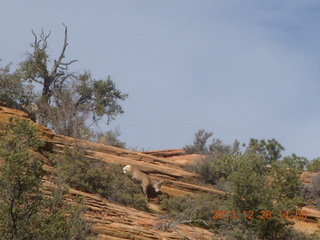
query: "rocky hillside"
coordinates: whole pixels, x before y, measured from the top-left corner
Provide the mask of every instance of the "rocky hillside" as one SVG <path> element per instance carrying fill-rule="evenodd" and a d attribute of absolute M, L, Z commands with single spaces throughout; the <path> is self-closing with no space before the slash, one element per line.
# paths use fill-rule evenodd
<path fill-rule="evenodd" d="M 142 171 L 157 179 L 165 181 L 160 191 L 168 193 L 171 196 L 202 193 L 207 192 L 224 196 L 225 192 L 209 187 L 201 186 L 194 184 L 195 174 L 184 170 L 183 166 L 197 157 L 197 155 L 183 155 L 183 150 L 172 150 L 148 152 L 139 152 L 126 150 L 112 147 L 97 143 L 90 142 L 53 134 L 49 129 L 37 124 L 37 127 L 46 143 L 45 148 L 50 151 L 62 151 L 65 146 L 73 147 L 77 145 L 85 148 L 89 158 L 107 162 L 125 165 L 130 164 L 139 166 Z M 156 209 L 154 214 L 144 212 L 111 203 L 97 195 L 85 193 L 71 188 L 66 200 L 72 201 L 79 196 L 84 198 L 88 206 L 86 217 L 93 223 L 92 228 L 92 232 L 97 233 L 100 239 L 174 239 L 215 239 L 220 239 L 206 230 L 181 224 L 173 224 L 172 222 L 161 220 L 158 213 L 156 204 L 152 203 L 151 209 Z M 317 219 L 320 218 L 320 212 L 311 209 L 305 208 L 308 213 L 309 218 L 304 221 L 296 221 L 295 228 L 311 233 L 317 229 Z M 8 108 L 2 104 L 0 107 L 0 129 L 5 127 L 10 117 L 15 117 L 29 119 L 27 114 L 21 111 Z M 45 169 L 49 172 L 54 170 L 47 159 L 43 156 L 39 156 L 46 162 Z M 307 182 L 311 174 L 303 173 L 303 179 Z M 52 183 L 46 180 L 45 184 L 48 189 L 52 188 Z"/>

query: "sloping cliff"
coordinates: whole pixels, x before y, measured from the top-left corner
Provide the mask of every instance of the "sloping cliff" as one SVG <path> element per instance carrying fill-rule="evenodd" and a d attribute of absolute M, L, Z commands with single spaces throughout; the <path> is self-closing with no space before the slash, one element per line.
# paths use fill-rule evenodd
<path fill-rule="evenodd" d="M 170 150 L 147 152 L 139 152 L 121 149 L 87 141 L 79 140 L 64 136 L 54 134 L 51 130 L 36 123 L 36 125 L 46 143 L 45 148 L 52 152 L 61 152 L 65 146 L 73 147 L 79 146 L 85 149 L 89 158 L 110 163 L 115 163 L 123 165 L 132 164 L 138 166 L 144 172 L 150 175 L 154 178 L 164 181 L 164 186 L 160 189 L 172 196 L 184 195 L 190 193 L 194 194 L 207 192 L 224 196 L 225 192 L 210 187 L 200 186 L 194 183 L 196 174 L 184 170 L 183 166 L 193 161 L 198 155 L 182 155 L 184 150 Z M 98 239 L 161 239 L 165 240 L 188 239 L 206 240 L 207 239 L 220 239 L 220 237 L 214 235 L 208 231 L 200 228 L 174 223 L 160 218 L 158 214 L 148 213 L 131 208 L 111 203 L 97 195 L 85 193 L 71 188 L 66 197 L 71 203 L 79 196 L 85 199 L 88 207 L 86 218 L 92 222 L 92 232 L 98 234 Z M 317 220 L 320 216 L 320 212 L 306 208 L 305 209 L 311 217 L 303 221 L 296 221 L 295 228 L 312 233 L 317 229 Z M 8 108 L 2 103 L 0 103 L 0 130 L 6 127 L 9 117 L 16 117 L 30 120 L 27 114 L 21 111 Z M 54 170 L 45 156 L 41 156 L 47 164 L 44 168 L 49 172 Z M 45 184 L 49 190 L 53 187 L 52 182 L 46 181 Z M 306 182 L 309 175 L 304 173 L 303 178 Z"/>
<path fill-rule="evenodd" d="M 88 207 L 86 218 L 92 223 L 92 232 L 98 234 L 98 239 L 161 239 L 165 240 L 188 239 L 211 239 L 214 235 L 206 230 L 181 224 L 173 224 L 172 222 L 160 220 L 158 215 L 144 212 L 131 208 L 111 203 L 97 195 L 85 193 L 71 188 L 66 198 L 71 202 L 80 196 L 84 199 Z M 185 171 L 179 167 L 179 165 L 167 159 L 147 154 L 112 147 L 101 144 L 78 140 L 72 138 L 53 134 L 51 130 L 36 123 L 37 129 L 41 132 L 41 136 L 46 143 L 45 149 L 52 151 L 62 151 L 65 146 L 73 147 L 78 145 L 86 149 L 89 154 L 88 157 L 110 163 L 115 163 L 124 165 L 131 164 L 137 165 L 144 171 L 159 179 L 163 179 L 166 183 L 163 190 L 174 193 L 174 195 L 183 195 L 187 193 L 204 192 L 211 192 L 221 194 L 225 193 L 209 188 L 202 187 L 189 183 L 181 182 L 181 180 L 187 181 L 194 178 L 195 174 Z M 2 103 L 0 106 L 0 130 L 6 127 L 10 117 L 15 117 L 31 121 L 26 113 L 21 111 L 8 108 Z M 53 186 L 51 182 L 45 181 L 45 186 L 50 190 Z M 51 165 L 45 165 L 45 169 L 49 172 L 53 170 Z M 168 228 L 169 224 L 176 226 Z M 47 162 L 45 156 L 41 156 Z"/>

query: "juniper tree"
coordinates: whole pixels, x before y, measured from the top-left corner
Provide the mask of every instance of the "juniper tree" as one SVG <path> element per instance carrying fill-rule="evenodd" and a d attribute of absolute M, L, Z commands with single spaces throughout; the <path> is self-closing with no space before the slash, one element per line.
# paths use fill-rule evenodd
<path fill-rule="evenodd" d="M 56 59 L 50 57 L 48 50 L 48 42 L 51 32 L 45 34 L 43 30 L 39 35 L 32 31 L 34 39 L 31 45 L 33 51 L 28 54 L 25 60 L 20 63 L 18 68 L 13 73 L 9 72 L 9 66 L 0 69 L 0 100 L 8 102 L 11 106 L 29 111 L 36 119 L 41 124 L 52 128 L 56 133 L 78 138 L 82 138 L 87 139 L 91 137 L 89 126 L 93 123 L 98 123 L 103 117 L 107 117 L 109 123 L 118 115 L 123 113 L 122 107 L 119 103 L 127 98 L 128 94 L 122 92 L 117 88 L 115 83 L 109 76 L 104 79 L 95 80 L 88 71 L 81 74 L 71 71 L 69 67 L 78 60 L 66 61 L 66 52 L 68 44 L 68 33 L 67 28 L 64 24 L 64 41 L 58 58 Z"/>

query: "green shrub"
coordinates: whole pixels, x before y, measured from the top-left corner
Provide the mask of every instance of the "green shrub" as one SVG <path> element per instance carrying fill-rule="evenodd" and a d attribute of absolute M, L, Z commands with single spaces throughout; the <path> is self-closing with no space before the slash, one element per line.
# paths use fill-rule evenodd
<path fill-rule="evenodd" d="M 0 228 L 2 239 L 29 239 L 33 237 L 36 231 L 34 228 L 39 229 L 35 221 L 41 213 L 41 209 L 43 209 L 42 178 L 44 174 L 42 167 L 43 164 L 41 160 L 33 157 L 29 151 L 30 147 L 36 150 L 44 144 L 39 137 L 38 133 L 31 123 L 26 120 L 10 119 L 9 124 L 5 130 L 0 133 L 0 157 L 3 163 L 0 167 Z"/>
<path fill-rule="evenodd" d="M 100 143 L 111 146 L 119 148 L 123 148 L 124 149 L 126 148 L 126 144 L 125 143 L 120 141 L 119 138 L 121 134 L 120 129 L 121 128 L 117 127 L 113 130 L 108 130 L 105 134 L 101 133 L 98 133 L 97 136 L 97 142 Z"/>
<path fill-rule="evenodd" d="M 228 189 L 231 193 L 225 202 L 223 208 L 227 211 L 235 211 L 241 213 L 245 211 L 253 211 L 256 218 L 261 211 L 269 211 L 274 212 L 285 211 L 294 212 L 297 206 L 301 204 L 302 200 L 300 197 L 301 181 L 299 177 L 303 168 L 303 159 L 299 158 L 294 155 L 285 158 L 284 161 L 275 162 L 271 165 L 266 164 L 272 162 L 279 155 L 279 151 L 275 151 L 275 154 L 270 154 L 261 147 L 257 150 L 253 151 L 249 150 L 242 154 L 236 153 L 209 155 L 205 160 L 198 160 L 198 165 L 194 165 L 197 172 L 201 174 L 204 179 L 211 183 L 218 184 L 218 187 Z M 286 231 L 286 226 L 291 222 L 274 215 L 271 219 L 240 219 L 224 221 L 220 221 L 224 226 L 220 229 L 223 234 L 229 235 L 234 239 L 250 239 L 254 238 L 265 239 L 278 239 L 282 232 Z M 235 229 L 235 231 L 228 231 L 229 228 Z"/>
<path fill-rule="evenodd" d="M 212 184 L 217 184 L 222 180 L 225 184 L 225 180 L 230 172 L 234 171 L 237 156 L 241 155 L 240 150 L 240 144 L 238 141 L 234 141 L 233 145 L 229 145 L 225 144 L 219 139 L 213 139 L 212 143 L 207 147 L 206 144 L 207 139 L 212 135 L 212 133 L 208 133 L 203 130 L 199 130 L 195 135 L 194 145 L 190 146 L 187 146 L 184 148 L 186 152 L 195 153 L 200 153 L 205 154 L 198 158 L 191 165 L 186 166 L 186 170 L 198 173 L 200 175 L 201 181 Z"/>
<path fill-rule="evenodd" d="M 1 239 L 37 239 L 41 240 L 54 239 L 79 239 L 77 240 L 87 239 L 88 235 L 88 231 L 80 231 L 87 228 L 86 222 L 83 218 L 84 209 L 82 210 L 76 207 L 71 207 L 63 201 L 63 196 L 65 192 L 60 191 L 58 196 L 54 190 L 51 197 L 44 197 L 43 179 L 45 172 L 42 168 L 43 162 L 36 157 L 30 149 L 36 151 L 44 145 L 32 123 L 26 120 L 10 119 L 7 128 L 0 133 L 0 157 L 2 161 L 0 168 L 0 233 Z"/>
<path fill-rule="evenodd" d="M 287 220 L 279 216 L 279 211 L 288 211 L 291 215 L 302 202 L 300 196 L 301 182 L 299 178 L 302 169 L 298 167 L 289 168 L 282 166 L 281 163 L 274 163 L 269 167 L 265 165 L 265 161 L 262 155 L 249 152 L 239 158 L 237 169 L 228 176 L 228 180 L 232 182 L 231 192 L 230 196 L 226 202 L 228 208 L 241 213 L 245 211 L 250 211 L 254 212 L 253 219 L 243 218 L 240 222 L 240 226 L 242 226 L 249 238 L 256 236 L 260 239 L 280 239 L 281 234 L 287 230 L 287 225 L 292 224 Z M 273 216 L 269 219 L 260 219 L 261 211 L 270 211 Z M 295 158 L 287 159 L 287 163 L 295 162 Z"/>
<path fill-rule="evenodd" d="M 199 158 L 195 159 L 193 163 L 189 165 L 185 166 L 186 170 L 198 173 L 200 177 L 200 181 L 203 182 L 212 184 L 216 184 L 219 177 L 218 173 L 214 170 L 213 165 L 213 159 L 209 157 L 201 157 L 203 158 Z"/>
<path fill-rule="evenodd" d="M 109 165 L 99 160 L 91 159 L 86 157 L 86 152 L 82 149 L 72 149 L 66 146 L 64 152 L 57 161 L 63 174 L 66 178 L 66 182 L 72 187 L 85 192 L 93 193 L 97 193 L 113 202 L 143 210 L 147 210 L 146 198 L 142 192 L 140 185 L 135 183 L 124 175 L 120 165 L 110 164 Z"/>
<path fill-rule="evenodd" d="M 311 178 L 311 183 L 307 185 L 304 185 L 304 186 L 301 192 L 304 199 L 317 207 L 317 209 L 320 209 L 320 175 L 318 175 Z"/>
<path fill-rule="evenodd" d="M 177 224 L 182 223 L 186 224 L 186 223 L 206 228 L 209 228 L 216 231 L 223 224 L 223 220 L 212 220 L 212 211 L 221 210 L 222 200 L 216 196 L 212 194 L 202 194 L 200 195 L 191 195 L 169 198 L 171 199 L 165 199 L 161 201 L 161 208 L 167 212 L 168 217 L 175 220 Z"/>
<path fill-rule="evenodd" d="M 320 172 L 320 158 L 316 158 L 318 159 L 315 159 L 312 161 L 311 162 L 307 167 L 307 171 L 312 172 Z"/>
<path fill-rule="evenodd" d="M 247 148 L 246 151 L 249 152 L 253 153 L 257 155 L 261 155 L 266 164 L 271 164 L 277 161 L 281 158 L 282 155 L 281 152 L 286 149 L 276 140 L 274 139 L 268 139 L 267 141 L 264 139 L 259 140 L 257 139 L 251 138 Z"/>
<path fill-rule="evenodd" d="M 195 135 L 193 143 L 193 145 L 188 145 L 184 147 L 184 150 L 186 154 L 191 154 L 195 153 L 199 154 L 203 154 L 208 152 L 208 148 L 206 145 L 207 140 L 214 134 L 211 132 L 207 132 L 204 130 L 199 130 Z"/>
<path fill-rule="evenodd" d="M 83 202 L 73 203 L 73 207 L 65 202 L 64 203 L 62 199 L 58 199 L 53 196 L 46 204 L 47 211 L 43 212 L 40 218 L 38 219 L 40 228 L 35 239 L 43 240 L 52 239 L 76 239 L 78 240 L 93 239 L 94 235 L 90 233 L 90 224 L 84 218 L 84 214 L 86 211 L 85 203 Z M 59 200 L 56 202 L 54 201 Z"/>
<path fill-rule="evenodd" d="M 110 165 L 107 170 L 108 178 L 108 182 L 104 183 L 105 187 L 98 192 L 102 195 L 101 196 L 105 197 L 111 201 L 117 203 L 128 206 L 131 206 L 137 209 L 144 210 L 148 210 L 147 204 L 147 200 L 146 196 L 142 192 L 141 185 L 136 183 L 123 174 L 122 166 L 118 165 Z"/>

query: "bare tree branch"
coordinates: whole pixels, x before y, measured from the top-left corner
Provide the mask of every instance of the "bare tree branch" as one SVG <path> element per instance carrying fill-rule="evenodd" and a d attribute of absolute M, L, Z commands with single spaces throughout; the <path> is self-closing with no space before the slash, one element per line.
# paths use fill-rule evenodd
<path fill-rule="evenodd" d="M 38 40 L 38 36 L 35 34 L 33 30 L 31 31 L 35 39 L 34 44 L 32 44 L 32 48 L 33 47 L 38 50 L 43 51 L 47 48 L 47 40 L 50 36 L 51 35 L 51 31 L 50 30 L 49 34 L 45 35 L 43 30 L 42 28 L 40 36 L 40 40 Z M 43 46 L 41 48 L 40 46 L 41 42 Z"/>
<path fill-rule="evenodd" d="M 71 65 L 73 63 L 79 61 L 77 60 L 73 60 L 68 63 L 60 63 L 58 66 L 59 69 L 67 70 L 69 65 Z M 66 67 L 64 67 L 60 66 L 62 65 Z"/>
<path fill-rule="evenodd" d="M 67 70 L 69 65 L 75 62 L 77 62 L 77 60 L 73 60 L 68 63 L 62 63 L 62 61 L 65 56 L 65 52 L 68 45 L 67 38 L 67 28 L 65 24 L 62 25 L 65 27 L 65 34 L 63 47 L 60 55 L 57 61 L 55 61 L 54 65 L 50 73 L 50 76 L 54 77 L 52 78 L 56 77 L 57 72 L 58 68 L 65 70 Z M 60 66 L 62 65 L 66 67 L 64 67 Z"/>
<path fill-rule="evenodd" d="M 51 30 L 49 33 L 50 34 L 44 35 L 43 29 L 41 34 L 42 35 L 40 35 L 44 43 L 44 46 L 42 50 L 45 50 L 47 47 L 47 40 L 51 34 Z"/>
<path fill-rule="evenodd" d="M 34 78 L 33 81 L 39 84 L 43 85 L 43 82 Z"/>
<path fill-rule="evenodd" d="M 49 33 L 50 34 L 45 35 L 43 29 L 41 29 L 41 32 L 40 36 L 41 40 L 39 40 L 39 42 L 38 46 L 40 51 L 44 51 L 47 47 L 47 40 L 51 34 L 51 30 Z M 40 49 L 40 42 L 42 42 L 42 46 Z"/>
<path fill-rule="evenodd" d="M 34 42 L 35 43 L 30 45 L 35 49 L 38 49 L 41 42 L 41 40 L 38 40 L 38 36 L 35 34 L 33 30 L 31 31 L 34 36 L 34 40 L 35 38 Z"/>

